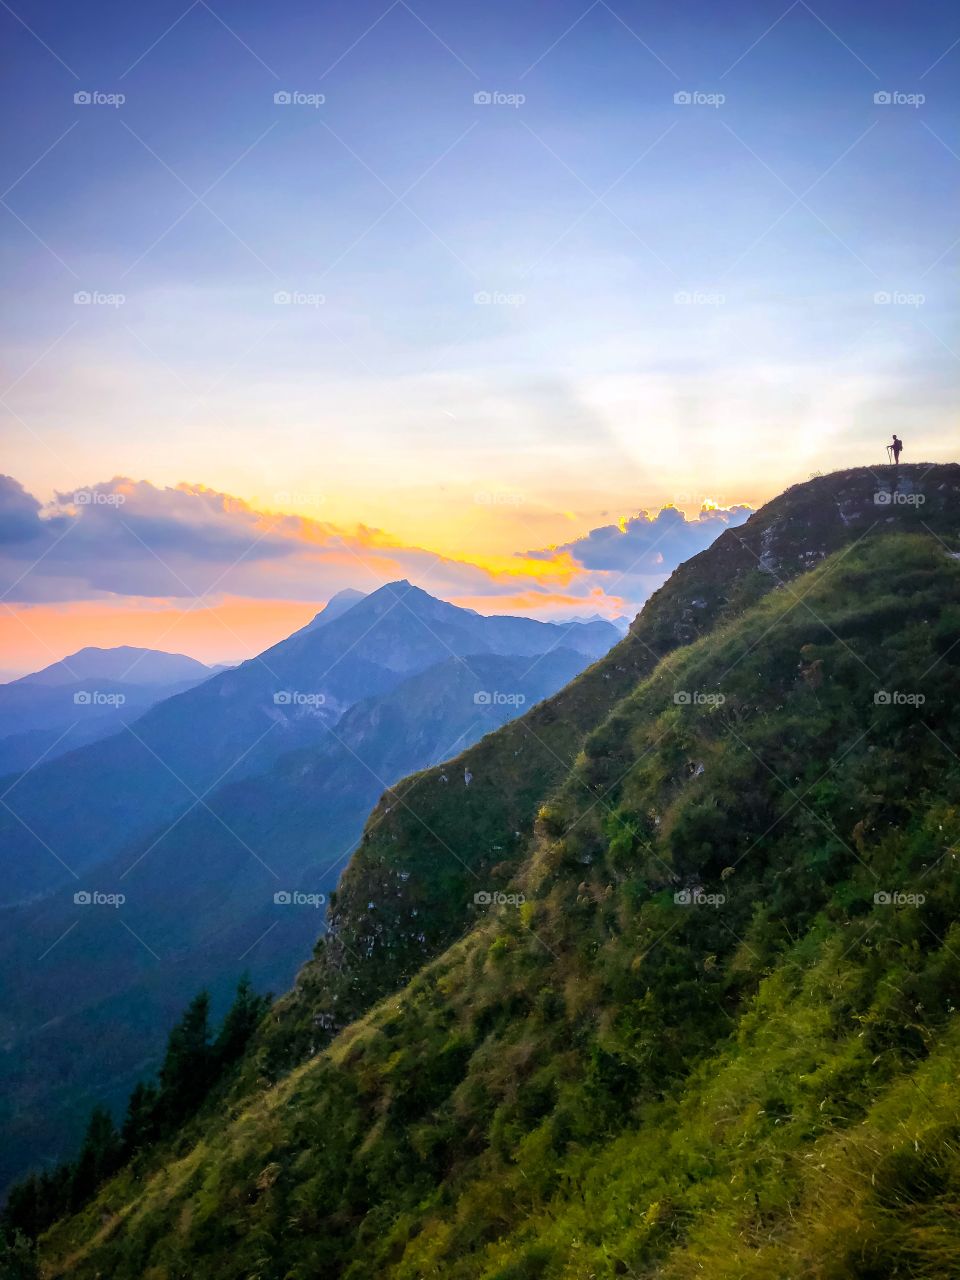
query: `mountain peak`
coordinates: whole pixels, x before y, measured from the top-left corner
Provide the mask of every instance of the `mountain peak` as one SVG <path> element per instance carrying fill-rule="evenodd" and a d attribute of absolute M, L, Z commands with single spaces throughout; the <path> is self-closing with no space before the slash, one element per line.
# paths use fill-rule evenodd
<path fill-rule="evenodd" d="M 366 593 L 353 588 L 344 588 L 331 596 L 323 607 L 302 630 L 307 631 L 312 631 L 324 626 L 340 617 L 366 598 Z"/>
<path fill-rule="evenodd" d="M 135 646 L 122 645 L 111 647 L 86 646 L 37 672 L 26 675 L 17 683 L 53 685 L 68 684 L 85 679 L 98 678 L 137 684 L 161 684 L 199 678 L 211 673 L 211 668 L 189 656 Z"/>

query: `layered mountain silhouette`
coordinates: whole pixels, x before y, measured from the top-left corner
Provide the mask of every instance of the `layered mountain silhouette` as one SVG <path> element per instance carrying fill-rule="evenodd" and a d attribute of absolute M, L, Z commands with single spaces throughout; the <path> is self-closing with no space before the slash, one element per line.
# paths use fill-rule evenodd
<path fill-rule="evenodd" d="M 562 687 L 618 637 L 608 624 L 556 625 L 503 617 L 489 618 L 445 604 L 404 582 L 369 595 L 341 592 L 309 625 L 252 662 L 159 705 L 116 737 L 32 770 L 5 798 L 18 814 L 7 830 L 24 821 L 53 850 L 75 822 L 105 833 L 96 847 L 89 832 L 71 844 L 77 875 L 20 877 L 22 902 L 0 912 L 0 1124 L 5 1132 L 0 1181 L 34 1161 L 56 1159 L 77 1140 L 84 1113 L 94 1101 L 120 1105 L 137 1077 L 153 1066 L 176 1014 L 202 985 L 220 1006 L 245 968 L 260 990 L 286 988 L 323 926 L 324 912 L 274 900 L 288 890 L 326 896 L 334 889 L 373 803 L 399 777 L 445 759 Z M 37 851 L 26 838 L 7 858 L 28 857 L 34 873 Z M 98 906 L 97 896 L 123 897 L 122 909 Z"/>
<path fill-rule="evenodd" d="M 69 751 L 115 733 L 121 726 L 137 719 L 156 702 L 199 684 L 218 670 L 187 656 L 128 646 L 109 648 L 87 647 L 39 671 L 0 686 L 0 776 L 26 771 L 39 763 L 48 762 Z"/>
<path fill-rule="evenodd" d="M 256 657 L 157 704 L 118 733 L 4 782 L 5 803 L 0 812 L 0 903 L 12 904 L 35 897 L 62 883 L 77 883 L 87 868 L 127 848 L 135 838 L 200 806 L 217 787 L 261 771 L 286 752 L 324 741 L 329 727 L 359 700 L 388 693 L 408 677 L 446 659 L 488 654 L 534 658 L 563 646 L 589 660 L 602 655 L 618 635 L 608 623 L 557 625 L 519 618 L 487 617 L 439 601 L 404 580 L 381 588 L 357 601 L 338 599 L 330 622 L 321 614 L 312 624 Z"/>
<path fill-rule="evenodd" d="M 949 1276 L 960 1261 L 956 998 L 960 975 L 956 870 L 958 766 L 960 466 L 841 472 L 791 489 L 678 570 L 645 607 L 624 640 L 562 690 L 455 757 L 389 787 L 375 808 L 339 888 L 314 958 L 262 1023 L 242 1062 L 184 1129 L 138 1151 L 84 1206 L 46 1232 L 39 1247 L 49 1277 L 169 1275 L 455 1277 L 459 1280 L 570 1280 L 583 1276 Z"/>

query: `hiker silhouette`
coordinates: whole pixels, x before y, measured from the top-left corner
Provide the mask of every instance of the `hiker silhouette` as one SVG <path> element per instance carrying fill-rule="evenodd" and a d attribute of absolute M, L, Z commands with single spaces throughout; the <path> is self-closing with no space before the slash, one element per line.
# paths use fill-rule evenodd
<path fill-rule="evenodd" d="M 894 466 L 898 464 L 901 451 L 904 444 L 894 432 L 892 439 L 892 443 L 890 447 L 893 457 Z"/>

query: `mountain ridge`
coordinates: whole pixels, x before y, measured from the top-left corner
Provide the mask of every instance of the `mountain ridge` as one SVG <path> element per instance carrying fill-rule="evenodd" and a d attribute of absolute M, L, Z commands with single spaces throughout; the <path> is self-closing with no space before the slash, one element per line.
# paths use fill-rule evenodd
<path fill-rule="evenodd" d="M 461 800 L 471 817 L 471 836 L 463 840 L 461 811 L 450 810 L 437 790 L 438 769 L 408 778 L 380 800 L 331 904 L 329 930 L 289 996 L 282 1000 L 262 1066 L 270 1072 L 288 1069 L 378 999 L 410 978 L 428 957 L 453 941 L 468 924 L 467 889 L 475 876 L 507 869 L 531 837 L 536 812 L 572 765 L 584 738 L 654 665 L 678 648 L 694 641 L 773 590 L 788 594 L 788 609 L 802 607 L 784 584 L 859 539 L 894 528 L 947 538 L 951 548 L 959 548 L 960 464 L 901 469 L 901 479 L 928 486 L 930 504 L 889 507 L 874 500 L 886 478 L 865 467 L 815 479 L 790 488 L 754 513 L 744 525 L 723 532 L 710 548 L 682 564 L 646 604 L 623 640 L 566 688 L 451 764 L 457 771 L 468 767 L 478 780 Z M 427 943 L 412 943 L 405 924 L 412 909 L 433 922 L 435 936 Z M 395 903 L 388 920 L 372 921 L 366 903 L 386 895 Z M 416 902 L 408 900 L 418 882 L 396 879 L 400 866 L 421 868 Z M 429 869 L 447 860 L 447 873 L 431 889 Z M 448 849 L 456 848 L 460 862 L 450 867 Z M 527 763 L 523 773 L 512 767 L 520 759 Z M 350 957 L 364 955 L 362 967 Z"/>
<path fill-rule="evenodd" d="M 454 655 L 461 659 L 478 652 L 535 657 L 557 643 L 595 657 L 617 638 L 615 628 L 564 628 L 527 619 L 485 618 L 451 605 L 431 606 L 426 592 L 411 597 L 416 609 L 388 584 L 319 628 L 298 632 L 253 658 L 154 705 L 120 733 L 38 766 L 8 786 L 6 807 L 0 813 L 2 892 L 8 904 L 48 891 L 123 848 L 133 836 L 188 811 L 210 787 L 257 772 L 286 751 L 320 741 L 333 723 L 357 700 L 386 693 L 407 676 Z"/>
<path fill-rule="evenodd" d="M 949 476 L 949 501 L 922 523 L 844 539 L 825 556 L 791 498 L 758 521 L 741 550 L 729 545 L 679 576 L 623 644 L 560 695 L 560 707 L 609 684 L 620 665 L 627 689 L 575 744 L 576 761 L 559 786 L 547 781 L 535 830 L 497 880 L 457 888 L 465 923 L 406 977 L 379 993 L 369 984 L 360 1017 L 309 1046 L 273 1086 L 264 1077 L 279 1025 L 295 1016 L 288 1004 L 270 1015 L 227 1103 L 211 1109 L 166 1157 L 108 1183 L 89 1209 L 54 1229 L 42 1246 L 52 1276 L 215 1274 L 222 1277 L 446 1276 L 458 1280 L 572 1280 L 583 1275 L 735 1276 L 945 1274 L 960 1254 L 955 1212 L 960 1195 L 960 1127 L 950 1093 L 959 1049 L 948 996 L 960 979 L 955 932 L 960 900 L 945 852 L 960 836 L 950 788 L 959 778 L 952 711 L 960 684 L 954 644 L 960 617 L 956 481 Z M 456 761 L 401 784 L 375 811 L 382 866 L 410 873 L 390 888 L 429 887 L 408 846 L 389 863 L 390 822 L 419 785 L 457 778 Z M 470 831 L 475 816 L 462 807 L 482 778 L 476 767 L 444 804 L 445 832 Z M 317 974 L 286 999 L 323 1019 L 322 984 Z M 675 642 L 637 678 L 624 665 L 656 637 Z M 523 729 L 515 722 L 492 737 L 504 759 Z M 893 891 L 916 898 L 922 884 L 929 909 L 890 906 Z M 764 581 L 751 577 L 756 554 L 769 556 Z M 490 779 L 488 806 L 505 779 Z M 820 507 L 804 520 L 818 533 Z"/>

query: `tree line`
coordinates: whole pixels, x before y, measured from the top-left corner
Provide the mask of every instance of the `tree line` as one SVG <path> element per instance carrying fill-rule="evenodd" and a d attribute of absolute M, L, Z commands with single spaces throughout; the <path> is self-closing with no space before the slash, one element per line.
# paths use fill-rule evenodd
<path fill-rule="evenodd" d="M 77 1158 L 57 1165 L 52 1170 L 31 1174 L 10 1188 L 0 1223 L 0 1278 L 32 1274 L 23 1268 L 32 1249 L 30 1243 L 61 1218 L 84 1207 L 104 1182 L 156 1143 L 170 1136 L 201 1107 L 205 1099 L 242 1055 L 254 1031 L 271 1004 L 271 997 L 256 995 L 246 974 L 238 984 L 235 998 L 216 1034 L 211 1024 L 209 993 L 201 990 L 170 1032 L 164 1058 L 156 1080 L 139 1082 L 131 1092 L 120 1130 L 105 1107 L 93 1108 Z"/>

